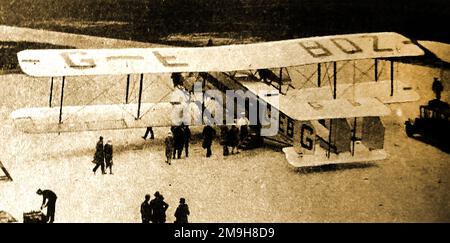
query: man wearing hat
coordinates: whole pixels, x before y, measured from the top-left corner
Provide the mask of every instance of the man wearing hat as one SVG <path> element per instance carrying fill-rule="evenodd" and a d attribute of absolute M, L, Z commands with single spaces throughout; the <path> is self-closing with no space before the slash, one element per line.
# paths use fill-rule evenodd
<path fill-rule="evenodd" d="M 439 100 L 441 99 L 441 94 L 444 89 L 444 88 L 441 81 L 436 77 L 434 77 L 434 80 L 432 84 L 432 89 L 436 96 L 436 99 Z"/>
<path fill-rule="evenodd" d="M 206 125 L 204 128 L 202 133 L 203 137 L 202 147 L 207 150 L 206 155 L 206 157 L 210 157 L 212 154 L 211 145 L 212 147 L 212 142 L 216 134 L 216 133 L 215 129 L 210 126 L 208 121 L 205 123 L 209 125 Z"/>
<path fill-rule="evenodd" d="M 106 169 L 109 167 L 110 171 L 110 174 L 114 174 L 112 173 L 113 157 L 113 148 L 112 141 L 110 138 L 104 146 L 104 153 L 106 166 L 105 170 Z"/>
<path fill-rule="evenodd" d="M 99 166 L 100 166 L 102 171 L 102 174 L 107 174 L 105 173 L 104 158 L 104 152 L 103 141 L 103 137 L 101 136 L 100 135 L 99 140 L 96 145 L 96 151 L 94 155 L 94 161 L 96 164 L 96 165 L 93 169 L 94 175 Z"/>
<path fill-rule="evenodd" d="M 150 205 L 149 200 L 150 202 L 150 196 L 148 193 L 146 196 L 145 194 L 145 199 L 144 201 L 141 205 L 141 210 L 140 208 L 141 214 L 142 223 L 149 223 L 152 217 L 152 214 Z"/>
<path fill-rule="evenodd" d="M 188 216 L 190 213 L 188 205 L 185 202 L 185 198 L 180 198 L 179 205 L 176 210 L 174 215 L 176 218 L 175 222 L 173 223 L 188 223 Z"/>
<path fill-rule="evenodd" d="M 43 201 L 40 209 L 42 210 L 43 208 L 47 207 L 47 222 L 49 223 L 53 223 L 55 218 L 55 208 L 57 196 L 56 195 L 53 191 L 49 190 L 44 190 L 38 189 L 36 193 L 43 196 Z"/>
<path fill-rule="evenodd" d="M 165 201 L 164 203 L 164 197 L 158 192 L 160 191 L 156 191 L 154 195 L 155 197 L 154 199 L 150 201 L 150 206 L 152 213 L 152 217 L 151 219 L 152 223 L 165 223 L 166 221 L 166 211 L 169 206 Z"/>

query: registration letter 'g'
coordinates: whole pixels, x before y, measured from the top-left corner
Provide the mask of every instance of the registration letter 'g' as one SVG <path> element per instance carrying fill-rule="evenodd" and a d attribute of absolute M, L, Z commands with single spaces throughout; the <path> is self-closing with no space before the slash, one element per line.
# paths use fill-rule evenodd
<path fill-rule="evenodd" d="M 96 66 L 95 62 L 93 58 L 86 58 L 87 54 L 86 52 L 62 52 L 61 55 L 69 67 L 79 69 L 84 69 L 93 68 Z"/>
<path fill-rule="evenodd" d="M 302 124 L 301 129 L 301 140 L 300 138 L 301 147 L 302 147 L 308 150 L 312 150 L 313 148 L 314 143 L 313 141 L 313 137 L 312 137 L 314 132 L 313 128 L 305 124 Z"/>

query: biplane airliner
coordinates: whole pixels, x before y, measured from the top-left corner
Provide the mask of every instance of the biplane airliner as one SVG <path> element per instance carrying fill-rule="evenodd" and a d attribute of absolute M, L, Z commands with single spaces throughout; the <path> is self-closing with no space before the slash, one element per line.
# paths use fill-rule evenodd
<path fill-rule="evenodd" d="M 424 55 L 423 50 L 407 38 L 397 33 L 384 32 L 316 37 L 249 44 L 188 48 L 180 47 L 120 49 L 83 49 L 25 50 L 18 53 L 18 61 L 23 72 L 34 77 L 57 77 L 62 78 L 62 90 L 64 87 L 65 77 L 91 75 L 122 75 L 141 74 L 138 103 L 110 105 L 94 105 L 81 109 L 77 106 L 64 106 L 62 91 L 60 107 L 21 108 L 12 113 L 12 118 L 17 128 L 26 133 L 53 133 L 135 128 L 142 128 L 150 126 L 174 126 L 169 114 L 175 105 L 169 102 L 141 103 L 142 83 L 142 74 L 173 73 L 199 73 L 203 80 L 221 91 L 240 89 L 255 95 L 258 101 L 268 104 L 266 114 L 272 114 L 275 109 L 278 113 L 278 133 L 266 139 L 274 139 L 285 145 L 284 152 L 289 163 L 296 167 L 386 159 L 387 155 L 383 149 L 385 128 L 380 117 L 391 114 L 386 104 L 419 100 L 418 94 L 408 84 L 396 79 L 395 65 L 398 58 Z"/>

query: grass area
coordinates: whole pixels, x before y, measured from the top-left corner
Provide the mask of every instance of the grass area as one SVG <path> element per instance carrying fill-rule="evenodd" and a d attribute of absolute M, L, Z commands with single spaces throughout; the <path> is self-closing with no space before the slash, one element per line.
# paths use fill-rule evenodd
<path fill-rule="evenodd" d="M 450 18 L 450 4 L 446 0 L 414 1 L 398 0 L 358 1 L 344 0 L 340 1 L 330 0 L 181 0 L 49 0 L 35 1 L 31 0 L 11 1 L 2 0 L 0 4 L 0 24 L 22 26 L 75 33 L 167 44 L 175 44 L 167 38 L 172 35 L 200 33 L 227 33 L 235 37 L 254 37 L 260 40 L 271 40 L 321 35 L 383 31 L 396 31 L 413 38 L 450 42 L 449 30 L 440 26 Z M 198 43 L 185 41 L 178 44 L 192 46 Z"/>
<path fill-rule="evenodd" d="M 48 44 L 44 43 L 22 42 L 0 41 L 0 73 L 12 73 L 19 72 L 19 66 L 17 58 L 17 53 L 22 50 L 29 49 L 46 49 L 61 48 L 68 49 L 73 47 L 65 46 L 61 46 Z"/>

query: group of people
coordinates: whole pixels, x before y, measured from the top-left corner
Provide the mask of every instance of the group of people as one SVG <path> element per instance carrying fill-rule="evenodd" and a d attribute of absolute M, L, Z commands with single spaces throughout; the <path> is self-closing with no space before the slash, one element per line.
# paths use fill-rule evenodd
<path fill-rule="evenodd" d="M 229 147 L 231 147 L 231 154 L 234 154 L 236 148 L 236 153 L 239 153 L 238 149 L 239 141 L 240 143 L 239 134 L 239 129 L 234 125 L 233 124 L 229 130 L 228 126 L 225 125 L 220 127 L 221 133 L 220 144 L 222 145 L 223 149 L 223 155 L 228 157 L 229 153 Z"/>
<path fill-rule="evenodd" d="M 169 206 L 164 200 L 163 195 L 158 191 L 154 192 L 155 199 L 150 200 L 151 196 L 149 194 L 145 195 L 145 200 L 142 202 L 140 210 L 141 214 L 142 223 L 166 223 L 166 212 Z M 176 210 L 174 215 L 176 219 L 173 223 L 188 223 L 188 217 L 190 213 L 189 208 L 184 198 L 180 198 L 180 203 Z"/>
<path fill-rule="evenodd" d="M 171 159 L 181 159 L 181 155 L 184 148 L 185 152 L 185 156 L 188 157 L 189 155 L 189 145 L 191 138 L 191 132 L 189 126 L 182 124 L 178 126 L 173 126 L 169 132 L 165 140 L 165 147 L 166 163 L 171 164 Z"/>
<path fill-rule="evenodd" d="M 141 205 L 140 211 L 141 213 L 142 223 L 166 223 L 166 212 L 169 206 L 164 200 L 163 195 L 158 191 L 154 193 L 155 199 L 150 200 L 151 197 L 148 193 L 145 197 L 145 201 Z M 46 222 L 53 223 L 55 219 L 55 211 L 57 196 L 53 191 L 47 189 L 45 190 L 38 189 L 36 192 L 37 194 L 42 196 L 43 200 L 40 209 L 47 208 Z M 189 208 L 184 198 L 180 198 L 179 205 L 175 211 L 174 215 L 176 219 L 173 223 L 188 223 L 188 217 L 190 213 Z"/>
<path fill-rule="evenodd" d="M 237 121 L 236 125 L 232 124 L 230 128 L 228 126 L 224 125 L 220 127 L 221 132 L 220 143 L 223 148 L 223 155 L 227 157 L 230 153 L 229 149 L 231 146 L 231 154 L 237 153 L 239 153 L 239 146 L 242 144 L 249 134 L 248 128 L 249 122 L 244 113 L 242 113 L 240 118 Z"/>
<path fill-rule="evenodd" d="M 110 138 L 105 145 L 104 145 L 102 136 L 101 135 L 96 145 L 96 150 L 94 156 L 93 163 L 97 164 L 95 165 L 93 169 L 94 175 L 99 167 L 100 167 L 102 172 L 102 174 L 107 174 L 105 170 L 109 168 L 110 172 L 110 174 L 113 174 L 112 170 L 113 162 L 113 148 L 112 141 Z"/>
<path fill-rule="evenodd" d="M 171 159 L 180 158 L 184 147 L 186 158 L 189 154 L 189 145 L 191 138 L 191 132 L 188 126 L 182 124 L 179 126 L 172 127 L 165 139 L 165 149 L 166 163 L 171 164 Z M 225 156 L 229 155 L 229 147 L 231 147 L 231 154 L 239 153 L 238 148 L 248 135 L 248 119 L 244 116 L 237 120 L 237 125 L 231 125 L 230 130 L 227 125 L 221 126 L 221 138 L 220 143 L 223 147 L 223 155 Z M 216 136 L 216 130 L 211 125 L 207 125 L 203 128 L 202 135 L 203 137 L 202 148 L 206 149 L 206 157 L 211 157 L 212 153 L 212 143 Z"/>

